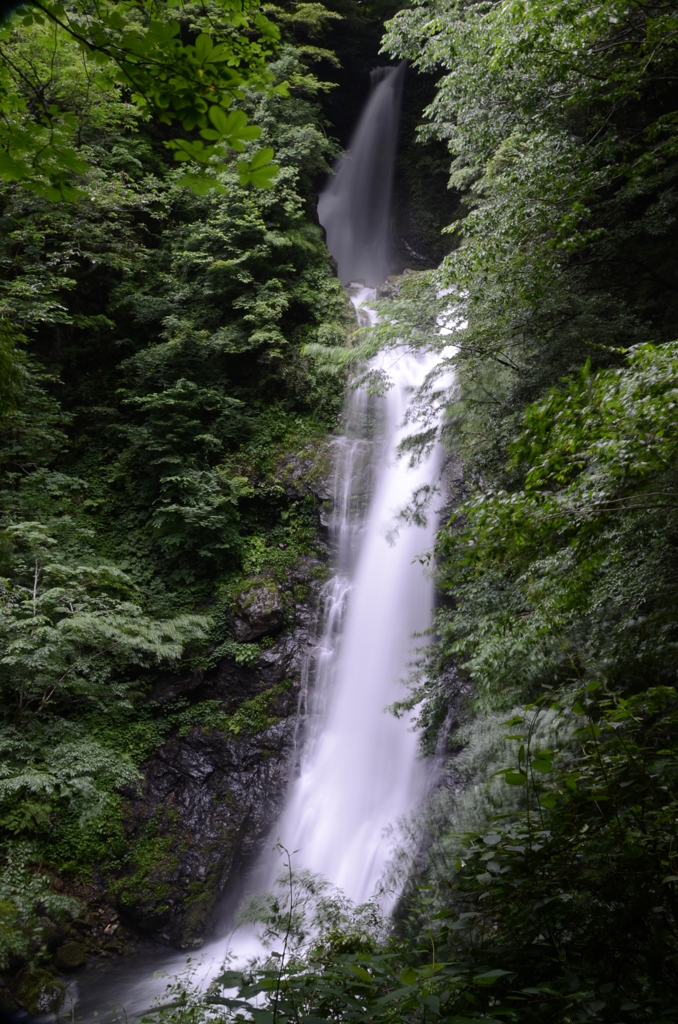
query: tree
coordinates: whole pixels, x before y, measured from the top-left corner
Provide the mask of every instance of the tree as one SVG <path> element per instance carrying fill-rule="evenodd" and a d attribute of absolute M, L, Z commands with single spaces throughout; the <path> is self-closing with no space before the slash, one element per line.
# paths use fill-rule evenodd
<path fill-rule="evenodd" d="M 53 201 L 77 195 L 77 179 L 89 166 L 79 150 L 77 113 L 51 100 L 49 70 L 23 61 L 16 37 L 16 25 L 36 27 L 56 58 L 68 38 L 76 43 L 91 89 L 107 94 L 122 91 L 143 116 L 152 116 L 162 125 L 180 124 L 186 132 L 196 131 L 200 137 L 174 137 L 164 141 L 177 158 L 196 167 L 184 180 L 193 188 L 219 187 L 208 168 L 222 164 L 228 150 L 245 151 L 245 144 L 260 137 L 260 129 L 248 123 L 243 110 L 229 108 L 242 99 L 246 89 L 286 93 L 286 83 L 275 84 L 266 64 L 279 44 L 279 29 L 259 8 L 258 0 L 210 0 L 210 4 L 196 10 L 189 4 L 148 0 L 123 0 L 122 4 L 98 0 L 93 5 L 82 1 L 69 4 L 37 2 L 22 8 L 0 27 L 0 180 L 20 182 Z M 271 163 L 272 153 L 267 147 L 239 164 L 240 180 L 269 188 L 278 168 Z"/>

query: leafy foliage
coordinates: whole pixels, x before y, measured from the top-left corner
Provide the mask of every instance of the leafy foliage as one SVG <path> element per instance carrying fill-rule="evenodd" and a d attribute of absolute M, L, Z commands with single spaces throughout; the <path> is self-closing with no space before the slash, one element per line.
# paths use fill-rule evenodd
<path fill-rule="evenodd" d="M 504 723 L 503 744 L 520 744 L 513 765 L 496 773 L 493 785 L 519 792 L 519 802 L 496 799 L 504 808 L 479 830 L 433 834 L 425 885 L 410 887 L 400 905 L 400 934 L 385 938 L 386 926 L 374 903 L 356 908 L 320 879 L 288 871 L 274 893 L 250 901 L 242 915 L 243 922 L 258 921 L 270 954 L 242 971 L 226 969 L 204 989 L 194 985 L 190 976 L 177 980 L 149 1019 L 243 1021 L 251 1017 L 261 1024 L 302 1019 L 368 1021 L 481 1020 L 672 1020 L 675 1013 L 675 985 L 672 968 L 676 948 L 675 869 L 676 689 L 658 687 L 626 700 L 591 684 L 536 703 Z M 543 747 L 538 719 L 551 717 L 546 732 L 563 719 L 562 749 Z M 573 734 L 569 726 L 573 713 L 578 720 Z"/>
<path fill-rule="evenodd" d="M 456 371 L 446 429 L 448 440 L 465 457 L 465 477 L 437 544 L 438 577 L 450 599 L 436 618 L 437 637 L 403 707 L 416 707 L 430 747 L 455 717 L 467 720 L 457 739 L 470 750 L 466 795 L 442 794 L 431 814 L 433 843 L 420 892 L 411 882 L 411 912 L 404 906 L 402 928 L 413 954 L 434 942 L 437 956 L 469 979 L 488 971 L 491 988 L 459 990 L 440 979 L 453 1000 L 440 1013 L 511 1020 L 671 1020 L 674 1006 L 673 807 L 675 667 L 674 366 L 677 323 L 674 288 L 675 106 L 675 10 L 630 5 L 421 3 L 397 15 L 388 27 L 386 46 L 426 68 L 444 70 L 426 130 L 448 141 L 453 158 L 450 184 L 463 191 L 469 214 L 456 228 L 462 242 L 422 288 L 438 305 L 397 304 L 383 338 L 393 345 L 400 327 L 410 345 L 434 344 L 442 353 L 438 384 L 429 381 L 420 400 L 440 402 L 447 368 Z M 494 728 L 492 754 L 479 756 L 478 736 Z M 493 723 L 502 710 L 514 735 L 503 736 Z M 535 743 L 534 722 L 551 715 Z"/>
<path fill-rule="evenodd" d="M 410 57 L 419 67 L 443 70 L 426 132 L 447 140 L 453 159 L 450 184 L 463 191 L 468 215 L 454 225 L 462 243 L 442 264 L 437 285 L 454 289 L 454 305 L 466 327 L 455 339 L 461 350 L 455 361 L 461 393 L 457 439 L 479 473 L 498 473 L 524 406 L 591 357 L 594 367 L 615 362 L 615 350 L 647 341 L 665 342 L 676 336 L 675 273 L 675 93 L 675 12 L 672 6 L 560 4 L 468 4 L 422 2 L 398 14 L 389 25 L 384 45 L 394 54 Z"/>
<path fill-rule="evenodd" d="M 159 674 L 202 673 L 224 658 L 252 667 L 261 645 L 236 643 L 228 629 L 230 604 L 243 585 L 260 575 L 281 579 L 302 554 L 316 554 L 317 502 L 290 498 L 278 478 L 291 458 L 315 459 L 338 410 L 344 382 L 321 371 L 300 353 L 305 340 L 334 333 L 342 340 L 351 323 L 343 290 L 333 277 L 320 230 L 306 215 L 313 183 L 332 153 L 314 97 L 323 87 L 302 61 L 303 17 L 320 32 L 325 10 L 259 12 L 257 5 L 157 8 L 132 3 L 21 9 L 1 27 L 2 86 L 8 106 L 0 146 L 23 165 L 0 188 L 0 395 L 3 401 L 0 428 L 0 688 L 0 886 L 8 941 L 2 948 L 3 970 L 48 958 L 44 940 L 62 911 L 12 891 L 14 850 L 26 850 L 21 869 L 42 892 L 59 873 L 77 887 L 96 868 L 108 884 L 129 866 L 130 848 L 125 839 L 125 799 L 138 789 L 143 765 L 173 733 L 220 727 L 235 736 L 268 727 L 278 689 L 234 706 L 149 702 L 149 692 Z M 181 123 L 191 147 L 198 133 L 222 155 L 204 173 L 217 188 L 189 187 L 167 149 L 170 124 Z M 280 173 L 268 162 L 275 148 Z M 18 131 L 27 147 L 13 149 Z M 213 103 L 199 99 L 204 85 Z"/>
<path fill-rule="evenodd" d="M 404 281 L 399 300 L 385 304 L 381 325 L 354 349 L 311 349 L 327 366 L 343 368 L 385 346 L 435 347 L 442 358 L 418 396 L 424 410 L 448 404 L 444 436 L 466 463 L 436 549 L 436 575 L 447 598 L 437 617 L 433 642 L 398 711 L 417 709 L 427 749 L 451 746 L 444 781 L 423 822 L 427 841 L 409 862 L 392 935 L 358 951 L 307 946 L 299 962 L 260 965 L 239 979 L 230 973 L 201 997 L 187 990 L 167 1015 L 245 1019 L 245 1005 L 223 991 L 239 983 L 241 1000 L 257 995 L 260 1020 L 460 1021 L 669 1021 L 675 1019 L 676 744 L 675 367 L 678 314 L 675 303 L 675 143 L 676 15 L 673 5 L 559 3 L 463 3 L 423 0 L 397 14 L 387 27 L 385 48 L 442 77 L 423 132 L 448 142 L 452 157 L 451 187 L 462 192 L 468 216 L 453 226 L 461 241 L 436 272 Z M 414 454 L 434 439 L 425 431 L 407 444 Z"/>
<path fill-rule="evenodd" d="M 137 111 L 169 126 L 177 120 L 186 131 L 198 128 L 202 139 L 180 138 L 165 140 L 178 159 L 205 166 L 223 160 L 226 147 L 243 152 L 247 141 L 258 139 L 261 132 L 240 109 L 225 113 L 246 87 L 287 92 L 285 84 L 274 85 L 267 63 L 280 38 L 279 28 L 262 13 L 256 0 L 215 0 L 201 12 L 190 5 L 127 0 L 122 3 L 52 3 L 48 1 L 22 8 L 18 23 L 39 39 L 41 52 L 36 65 L 24 51 L 12 20 L 1 29 L 0 94 L 2 101 L 0 179 L 20 182 L 52 201 L 78 195 L 70 179 L 87 171 L 88 162 L 78 150 L 79 115 L 92 105 L 91 100 L 81 110 L 64 110 L 44 88 L 44 75 L 54 84 L 55 63 L 40 67 L 50 48 L 60 65 L 64 58 L 79 77 L 85 77 L 90 95 L 99 91 L 112 98 L 124 87 Z M 272 151 L 265 149 L 240 164 L 241 181 L 269 187 L 278 168 L 271 164 Z M 215 183 L 200 173 L 187 177 L 186 183 L 203 189 Z M 183 42 L 182 29 L 193 37 L 190 43 Z"/>
<path fill-rule="evenodd" d="M 0 877 L 0 965 L 5 970 L 11 961 L 20 958 L 27 962 L 42 952 L 43 926 L 45 915 L 50 920 L 58 922 L 75 915 L 80 909 L 78 902 L 71 897 L 55 893 L 49 876 L 35 869 L 36 862 L 40 859 L 36 847 L 24 841 L 10 843 L 3 852 L 4 869 Z"/>
<path fill-rule="evenodd" d="M 119 54 L 121 75 L 141 76 L 133 97 L 88 42 L 82 52 L 65 26 L 49 50 L 45 23 L 18 28 L 57 110 L 30 107 L 28 86 L 5 66 L 16 100 L 10 117 L 53 125 L 55 145 L 34 168 L 34 192 L 12 185 L 3 194 L 2 360 L 6 485 L 3 489 L 6 629 L 3 815 L 7 850 L 30 835 L 64 865 L 78 846 L 120 854 L 120 788 L 169 732 L 197 727 L 256 732 L 270 721 L 266 693 L 226 715 L 212 703 L 176 703 L 160 715 L 139 699 L 158 664 L 256 658 L 256 645 L 237 645 L 221 621 L 243 578 L 274 577 L 312 544 L 312 508 L 287 498 L 278 467 L 286 452 L 317 446 L 332 421 L 346 370 L 385 346 L 436 347 L 442 358 L 418 395 L 425 427 L 404 446 L 412 457 L 435 441 L 434 418 L 445 404 L 444 439 L 464 460 L 464 475 L 438 538 L 435 572 L 446 599 L 424 661 L 398 711 L 416 709 L 428 749 L 451 748 L 443 783 L 427 811 L 425 847 L 409 860 L 392 930 L 372 905 L 357 909 L 322 881 L 289 869 L 276 892 L 251 903 L 244 916 L 263 927 L 271 953 L 244 972 L 227 970 L 204 991 L 180 980 L 159 1015 L 169 1020 L 337 1021 L 673 1021 L 676 1013 L 676 430 L 676 14 L 673 5 L 545 0 L 531 4 L 419 0 L 388 23 L 385 47 L 440 78 L 422 135 L 447 142 L 452 158 L 450 186 L 463 196 L 466 217 L 453 225 L 460 244 L 431 275 L 409 275 L 376 331 L 345 344 L 351 323 L 309 210 L 314 180 L 332 155 L 313 98 L 323 89 L 303 62 L 319 57 L 312 34 L 325 17 L 313 4 L 265 13 L 281 32 L 243 33 L 243 71 L 208 59 L 222 43 L 193 11 L 181 9 L 182 35 L 144 18 L 128 37 L 103 17 L 103 57 Z M 192 77 L 198 64 L 220 96 L 199 106 Z M 166 165 L 166 142 L 181 159 L 204 168 L 193 180 Z M 171 54 L 187 89 L 165 68 L 155 86 L 142 77 Z M 188 134 L 175 140 L 145 118 L 151 110 Z M 64 190 L 78 177 L 70 206 L 49 205 L 49 187 Z M 162 838 L 148 834 L 148 860 L 163 855 Z M 89 76 L 94 65 L 105 69 L 94 101 Z M 24 911 L 2 905 L 14 933 Z M 223 31 L 240 9 L 219 7 Z M 363 381 L 378 391 L 389 381 L 372 373 Z M 150 884 L 143 863 L 132 884 Z M 257 29 L 257 7 L 241 13 Z M 208 624 L 195 608 L 216 610 Z"/>

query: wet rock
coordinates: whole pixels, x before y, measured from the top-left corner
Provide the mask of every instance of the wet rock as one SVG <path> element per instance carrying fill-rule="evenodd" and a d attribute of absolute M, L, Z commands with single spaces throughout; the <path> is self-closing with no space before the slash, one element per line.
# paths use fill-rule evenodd
<path fill-rule="evenodd" d="M 56 949 L 55 960 L 55 964 L 58 970 L 63 971 L 68 971 L 73 970 L 85 964 L 88 957 L 86 946 L 75 941 L 68 941 Z"/>
<path fill-rule="evenodd" d="M 237 611 L 233 621 L 233 634 L 238 642 L 250 642 L 268 634 L 276 633 L 283 627 L 285 620 L 285 606 L 282 595 L 274 581 L 265 581 L 256 584 L 239 594 L 236 600 Z"/>
<path fill-rule="evenodd" d="M 47 970 L 36 968 L 25 968 L 18 976 L 13 994 L 20 1005 L 26 1009 L 31 1016 L 38 1016 L 44 1014 L 57 1013 L 63 1004 L 66 989 L 63 983 L 59 981 Z"/>
<path fill-rule="evenodd" d="M 40 918 L 41 944 L 48 948 L 52 952 L 60 945 L 64 942 L 68 935 L 66 927 L 63 924 L 57 923 L 46 917 Z"/>
<path fill-rule="evenodd" d="M 300 451 L 293 455 L 288 455 L 282 458 L 276 468 L 276 478 L 283 489 L 288 500 L 293 501 L 302 500 L 308 496 L 313 496 L 316 501 L 321 502 L 332 499 L 328 484 L 332 467 L 330 446 L 326 442 L 321 445 L 309 443 Z"/>
<path fill-rule="evenodd" d="M 203 681 L 203 673 L 198 671 L 179 678 L 170 675 L 162 676 L 155 682 L 150 697 L 151 701 L 158 703 L 164 703 L 175 699 L 180 696 L 187 696 L 200 687 Z"/>
<path fill-rule="evenodd" d="M 288 586 L 304 593 L 304 600 L 297 605 L 294 624 L 263 649 L 253 669 L 224 658 L 203 680 L 194 698 L 216 703 L 224 709 L 212 728 L 208 723 L 169 740 L 145 767 L 142 794 L 126 802 L 127 834 L 135 856 L 129 874 L 114 883 L 118 907 L 128 922 L 158 940 L 184 949 L 199 948 L 209 935 L 217 906 L 226 888 L 244 863 L 251 861 L 267 841 L 296 771 L 298 717 L 304 668 L 317 640 L 317 597 L 325 572 L 323 564 L 310 558 L 301 562 L 290 574 Z M 238 606 L 241 614 L 248 610 L 251 624 L 267 622 L 268 633 L 281 608 L 289 623 L 288 592 L 277 588 Z"/>
<path fill-rule="evenodd" d="M 376 288 L 376 299 L 394 299 L 399 297 L 400 293 L 399 285 L 402 277 L 412 274 L 412 270 L 406 268 L 400 275 L 392 275 L 382 284 Z"/>
<path fill-rule="evenodd" d="M 284 717 L 262 733 L 237 737 L 221 732 L 206 733 L 196 728 L 189 736 L 170 740 L 147 769 L 144 799 L 136 803 L 132 834 L 140 854 L 136 872 L 118 890 L 121 909 L 132 922 L 158 939 L 185 949 L 202 946 L 215 906 L 234 868 L 256 849 L 280 811 L 290 774 L 294 722 Z M 296 691 L 290 694 L 296 705 Z"/>

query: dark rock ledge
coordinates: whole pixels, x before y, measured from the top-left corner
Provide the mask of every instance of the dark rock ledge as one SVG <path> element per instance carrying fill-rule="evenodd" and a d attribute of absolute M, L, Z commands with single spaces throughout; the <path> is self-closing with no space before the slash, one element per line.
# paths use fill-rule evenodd
<path fill-rule="evenodd" d="M 202 725 L 170 739 L 145 767 L 141 795 L 129 794 L 126 805 L 126 833 L 136 852 L 133 872 L 116 880 L 111 889 L 123 920 L 159 941 L 184 949 L 199 948 L 208 936 L 222 894 L 242 865 L 251 861 L 266 841 L 281 811 L 288 785 L 294 776 L 300 693 L 304 667 L 317 642 L 318 594 L 327 569 L 321 562 L 308 558 L 296 567 L 281 595 L 258 593 L 240 609 L 240 634 L 249 638 L 281 628 L 284 609 L 289 623 L 291 616 L 294 624 L 263 650 L 254 668 L 244 668 L 225 658 L 205 678 L 168 679 L 157 684 L 151 698 L 162 703 L 190 693 L 191 701 L 218 701 L 228 713 L 259 697 L 254 707 L 265 710 L 263 730 L 234 732 Z M 309 595 L 302 604 L 289 606 L 294 587 L 303 587 Z"/>

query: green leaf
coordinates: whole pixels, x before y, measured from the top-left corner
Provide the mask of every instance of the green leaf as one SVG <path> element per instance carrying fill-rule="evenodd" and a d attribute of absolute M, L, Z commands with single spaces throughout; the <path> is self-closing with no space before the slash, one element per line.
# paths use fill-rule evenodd
<path fill-rule="evenodd" d="M 215 980 L 215 982 L 229 988 L 234 988 L 240 986 L 243 982 L 243 976 L 241 972 L 233 970 L 227 970 L 222 972 L 221 972 Z"/>
<path fill-rule="evenodd" d="M 267 148 L 256 154 L 250 162 L 242 161 L 238 162 L 238 171 L 241 184 L 245 185 L 251 184 L 257 187 L 267 189 L 272 187 L 279 169 L 277 164 L 264 162 L 273 156 L 273 149 Z"/>
<path fill-rule="evenodd" d="M 278 165 L 272 163 L 264 167 L 255 170 L 250 173 L 249 179 L 254 186 L 259 188 L 266 189 L 272 188 L 275 182 L 279 169 Z"/>
<path fill-rule="evenodd" d="M 274 156 L 274 149 L 267 147 L 254 154 L 250 161 L 249 165 L 251 170 L 259 169 L 271 162 Z"/>
<path fill-rule="evenodd" d="M 247 117 L 244 112 L 237 110 L 227 114 L 223 108 L 215 105 L 209 107 L 208 116 L 214 127 L 222 136 L 243 125 L 247 122 Z"/>
<path fill-rule="evenodd" d="M 6 181 L 15 181 L 25 179 L 31 174 L 28 168 L 14 160 L 9 154 L 0 152 L 0 178 Z"/>
<path fill-rule="evenodd" d="M 418 979 L 418 974 L 412 967 L 406 967 L 401 973 L 400 980 L 403 985 L 411 986 L 417 983 Z"/>
<path fill-rule="evenodd" d="M 624 856 L 629 859 L 637 859 L 644 854 L 644 848 L 638 844 L 632 843 L 624 847 Z"/>
<path fill-rule="evenodd" d="M 213 42 L 210 36 L 202 32 L 196 39 L 195 46 L 196 55 L 200 62 L 203 63 L 209 58 L 214 48 Z"/>
<path fill-rule="evenodd" d="M 348 964 L 347 967 L 351 971 L 363 981 L 371 984 L 374 980 L 370 974 L 367 970 L 361 967 L 354 964 Z"/>
<path fill-rule="evenodd" d="M 228 61 L 232 58 L 232 52 L 226 44 L 220 43 L 213 47 L 205 62 L 211 64 Z"/>
<path fill-rule="evenodd" d="M 481 974 L 473 976 L 473 982 L 485 986 L 492 985 L 500 978 L 510 974 L 511 972 L 501 969 L 494 969 Z"/>

